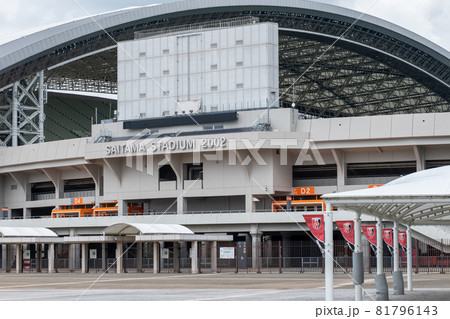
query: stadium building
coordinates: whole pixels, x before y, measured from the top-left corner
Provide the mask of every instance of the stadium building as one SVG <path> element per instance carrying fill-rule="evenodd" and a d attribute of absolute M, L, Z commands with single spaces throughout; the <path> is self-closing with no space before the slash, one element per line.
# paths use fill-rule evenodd
<path fill-rule="evenodd" d="M 127 252 L 117 265 L 118 273 L 124 266 L 159 270 L 155 257 L 169 257 L 160 264 L 178 271 L 189 266 L 195 272 L 204 267 L 216 271 L 218 267 L 259 268 L 277 264 L 280 257 L 284 268 L 322 267 L 320 251 L 308 235 L 303 214 L 325 211 L 322 194 L 375 187 L 412 172 L 450 164 L 450 52 L 407 30 L 380 19 L 343 8 L 307 1 L 227 1 L 196 0 L 119 10 L 64 23 L 0 45 L 0 184 L 2 269 L 23 271 L 22 249 L 31 253 L 31 268 L 40 268 L 41 258 L 58 260 L 48 263 L 50 272 L 56 267 L 87 271 L 88 267 L 107 268 L 110 259 Z M 436 248 L 449 252 L 441 241 L 447 230 L 441 226 L 416 226 L 412 230 L 422 252 Z M 237 247 L 240 264 L 233 266 L 218 259 L 219 247 Z M 372 223 L 375 218 L 363 215 L 363 223 Z M 366 241 L 366 258 L 369 263 L 370 249 Z"/>

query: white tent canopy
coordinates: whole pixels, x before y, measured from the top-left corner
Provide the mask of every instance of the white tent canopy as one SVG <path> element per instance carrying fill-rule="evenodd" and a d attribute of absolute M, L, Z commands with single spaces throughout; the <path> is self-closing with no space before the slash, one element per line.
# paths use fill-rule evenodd
<path fill-rule="evenodd" d="M 404 176 L 377 188 L 366 189 L 322 195 L 322 198 L 330 203 L 334 206 L 350 209 L 394 220 L 406 225 L 450 225 L 450 166 L 444 166 L 414 173 Z"/>
<path fill-rule="evenodd" d="M 58 237 L 58 235 L 54 232 L 46 228 L 40 227 L 0 227 L 0 237 Z"/>
<path fill-rule="evenodd" d="M 191 230 L 184 226 L 175 224 L 150 224 L 128 223 L 118 223 L 108 226 L 104 231 L 104 235 L 142 235 L 165 234 L 194 234 Z"/>

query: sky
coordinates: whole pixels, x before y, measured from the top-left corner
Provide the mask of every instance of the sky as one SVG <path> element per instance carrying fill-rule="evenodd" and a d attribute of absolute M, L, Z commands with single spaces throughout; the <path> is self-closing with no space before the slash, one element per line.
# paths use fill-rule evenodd
<path fill-rule="evenodd" d="M 21 35 L 26 31 L 35 30 L 46 26 L 75 19 L 86 16 L 128 7 L 173 2 L 175 0 L 38 0 L 0 0 L 0 43 L 5 42 Z M 406 28 L 424 37 L 450 51 L 450 0 L 315 0 L 314 1 L 332 4 L 363 12 L 378 17 Z"/>

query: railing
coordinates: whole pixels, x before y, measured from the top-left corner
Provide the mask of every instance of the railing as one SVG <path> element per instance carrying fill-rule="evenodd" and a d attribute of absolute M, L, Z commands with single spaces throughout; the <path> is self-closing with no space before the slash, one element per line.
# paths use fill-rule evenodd
<path fill-rule="evenodd" d="M 44 193 L 32 193 L 30 198 L 27 199 L 33 201 L 42 200 L 48 200 L 55 199 L 55 192 L 46 192 Z"/>
<path fill-rule="evenodd" d="M 275 273 L 280 271 L 285 272 L 310 273 L 323 271 L 323 257 L 261 257 L 258 265 L 252 265 L 251 256 L 247 260 L 247 267 L 236 270 L 236 259 L 217 259 L 217 268 L 219 272 L 230 272 L 228 271 L 249 272 Z M 420 257 L 420 266 L 413 265 L 413 270 L 417 273 L 447 273 L 450 269 L 450 257 L 432 256 Z M 334 268 L 334 272 L 352 272 L 351 256 L 346 257 L 342 256 L 335 259 Z M 55 258 L 55 269 L 62 272 L 79 271 L 81 267 L 76 267 L 76 269 L 69 269 L 69 258 Z M 165 272 L 169 273 L 173 272 L 173 258 L 160 259 L 160 272 Z M 207 257 L 203 257 L 198 259 L 199 270 L 203 272 L 211 272 L 211 258 Z M 137 267 L 137 258 L 123 258 L 124 271 L 131 270 L 135 271 Z M 102 268 L 102 258 L 90 259 L 88 263 L 90 271 L 100 271 Z M 190 272 L 191 266 L 191 258 L 180 258 L 180 269 L 184 272 Z M 144 271 L 153 272 L 153 258 L 142 258 L 142 267 Z M 393 266 L 392 257 L 386 256 L 384 259 L 384 273 L 390 273 L 393 271 Z M 116 271 L 116 260 L 113 258 L 107 258 L 107 269 L 112 272 Z M 37 259 L 31 259 L 30 262 L 30 269 L 23 272 L 35 272 L 37 268 Z M 372 261 L 372 268 L 365 267 L 365 272 L 369 274 L 376 273 L 376 267 Z M 41 266 L 43 273 L 48 266 L 48 259 L 42 259 Z M 400 270 L 406 273 L 406 265 L 400 264 Z M 12 272 L 15 268 L 15 260 L 11 265 Z M 344 258 L 348 258 L 347 267 L 344 263 Z M 0 272 L 5 270 L 0 268 Z"/>
<path fill-rule="evenodd" d="M 95 190 L 85 190 L 83 191 L 76 191 L 64 192 L 64 198 L 72 198 L 87 197 L 91 197 L 95 196 Z"/>

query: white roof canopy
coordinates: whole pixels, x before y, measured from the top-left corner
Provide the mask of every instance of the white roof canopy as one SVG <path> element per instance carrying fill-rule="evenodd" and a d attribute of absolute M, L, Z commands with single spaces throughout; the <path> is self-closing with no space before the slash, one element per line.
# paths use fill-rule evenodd
<path fill-rule="evenodd" d="M 166 234 L 194 234 L 191 230 L 184 226 L 175 224 L 150 224 L 128 223 L 118 223 L 108 226 L 104 231 L 104 235 L 143 235 Z"/>
<path fill-rule="evenodd" d="M 450 166 L 444 166 L 414 173 L 401 177 L 378 188 L 365 189 L 338 193 L 328 194 L 323 195 L 322 198 L 328 201 L 334 206 L 351 209 L 363 213 L 367 213 L 388 218 L 407 225 L 450 225 Z"/>
<path fill-rule="evenodd" d="M 0 227 L 0 237 L 58 237 L 58 235 L 54 232 L 46 228 L 40 227 Z"/>

